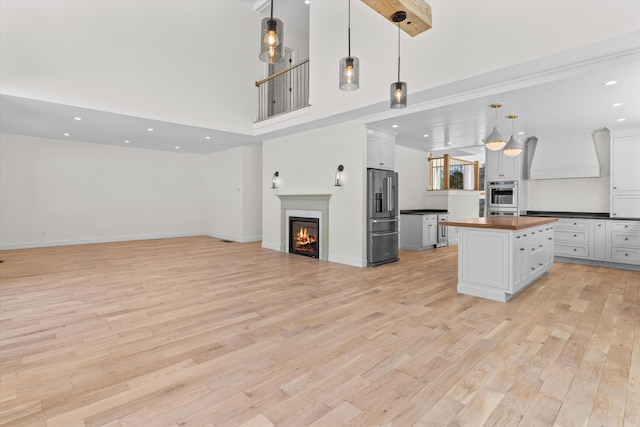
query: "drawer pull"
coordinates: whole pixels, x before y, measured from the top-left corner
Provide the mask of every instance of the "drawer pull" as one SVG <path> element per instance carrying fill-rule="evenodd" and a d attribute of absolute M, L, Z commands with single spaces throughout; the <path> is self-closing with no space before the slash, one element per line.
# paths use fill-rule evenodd
<path fill-rule="evenodd" d="M 571 249 L 575 252 L 578 250 L 575 248 Z"/>
<path fill-rule="evenodd" d="M 598 226 L 599 227 L 601 227 L 603 225 L 599 223 Z"/>
<path fill-rule="evenodd" d="M 525 248 L 520 248 L 520 251 L 525 251 Z"/>
<path fill-rule="evenodd" d="M 625 241 L 628 241 L 629 240 L 628 237 L 625 237 Z"/>
<path fill-rule="evenodd" d="M 552 237 L 548 237 L 548 240 L 552 240 Z"/>
<path fill-rule="evenodd" d="M 576 226 L 577 226 L 577 223 L 574 222 L 573 225 Z"/>
<path fill-rule="evenodd" d="M 574 234 L 573 237 L 577 237 L 577 234 Z"/>
<path fill-rule="evenodd" d="M 539 247 L 541 248 L 544 246 L 541 244 L 539 244 Z"/>
<path fill-rule="evenodd" d="M 544 264 L 540 263 L 539 262 L 539 266 L 542 266 Z"/>
<path fill-rule="evenodd" d="M 628 225 L 625 225 L 624 228 L 628 228 Z"/>
<path fill-rule="evenodd" d="M 628 253 L 625 253 L 625 257 L 628 257 Z"/>

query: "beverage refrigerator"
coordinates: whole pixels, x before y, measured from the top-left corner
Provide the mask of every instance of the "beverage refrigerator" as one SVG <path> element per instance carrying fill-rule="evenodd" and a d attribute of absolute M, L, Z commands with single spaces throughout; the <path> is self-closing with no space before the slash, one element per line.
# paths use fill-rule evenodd
<path fill-rule="evenodd" d="M 389 262 L 398 261 L 399 231 L 398 202 L 398 173 L 391 171 L 371 168 L 367 170 L 368 175 L 367 181 L 367 266 L 375 266 Z"/>

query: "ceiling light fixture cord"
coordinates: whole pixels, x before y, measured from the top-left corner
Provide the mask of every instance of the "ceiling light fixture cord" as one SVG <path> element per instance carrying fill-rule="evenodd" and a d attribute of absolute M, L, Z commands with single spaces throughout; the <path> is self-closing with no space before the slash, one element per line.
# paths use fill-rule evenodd
<path fill-rule="evenodd" d="M 400 78 L 400 22 L 397 23 L 398 31 L 398 77 L 397 81 L 399 82 L 401 81 Z"/>
<path fill-rule="evenodd" d="M 348 2 L 348 56 L 351 57 L 350 46 L 350 0 Z"/>

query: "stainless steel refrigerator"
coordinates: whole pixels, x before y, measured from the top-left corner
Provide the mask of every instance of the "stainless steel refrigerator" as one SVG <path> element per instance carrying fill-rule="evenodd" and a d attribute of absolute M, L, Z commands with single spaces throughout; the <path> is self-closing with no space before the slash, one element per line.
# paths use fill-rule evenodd
<path fill-rule="evenodd" d="M 399 219 L 398 214 L 398 174 L 392 171 L 376 169 L 368 169 L 367 192 L 367 263 L 370 267 L 398 260 Z"/>

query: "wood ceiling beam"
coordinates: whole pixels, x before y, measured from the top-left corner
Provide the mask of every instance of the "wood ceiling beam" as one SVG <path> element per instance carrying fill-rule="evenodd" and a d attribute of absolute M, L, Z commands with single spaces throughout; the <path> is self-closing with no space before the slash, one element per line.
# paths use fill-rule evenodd
<path fill-rule="evenodd" d="M 412 37 L 422 33 L 432 28 L 432 17 L 430 4 L 423 0 L 363 0 L 361 1 L 370 7 L 392 23 L 394 26 L 397 25 L 392 19 L 394 13 L 400 11 L 406 12 L 407 16 L 405 20 L 400 23 L 400 28 Z"/>

